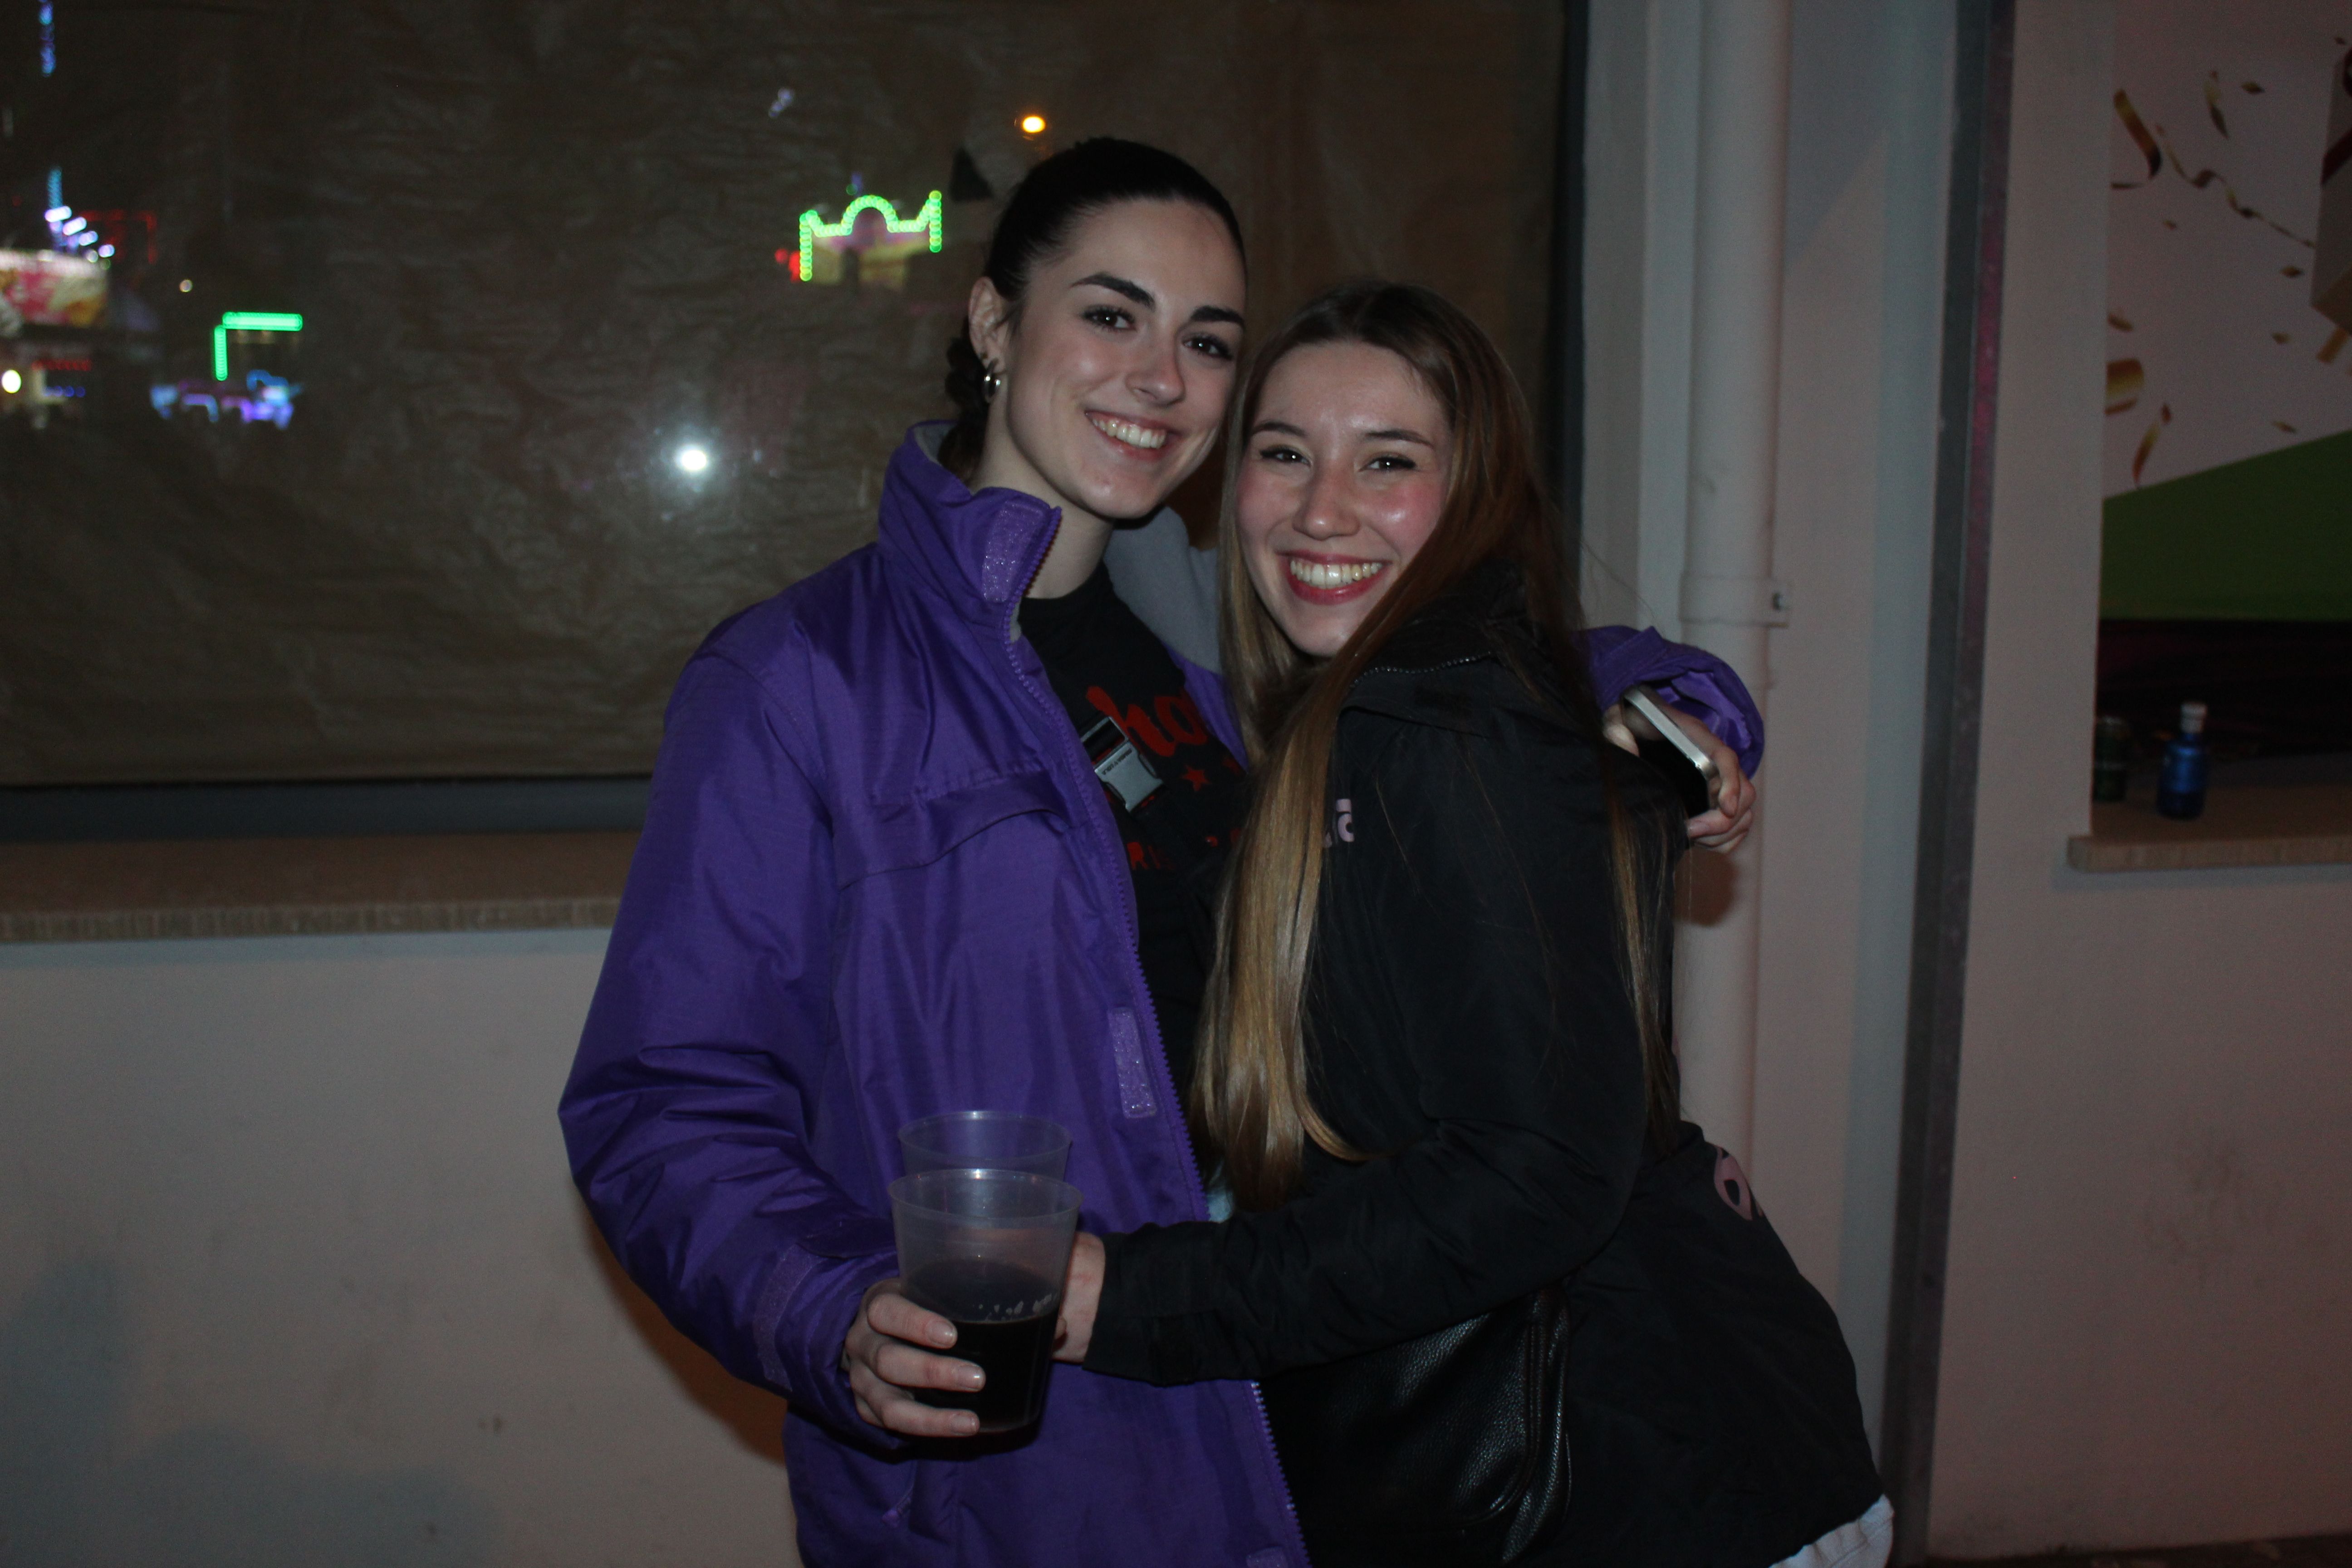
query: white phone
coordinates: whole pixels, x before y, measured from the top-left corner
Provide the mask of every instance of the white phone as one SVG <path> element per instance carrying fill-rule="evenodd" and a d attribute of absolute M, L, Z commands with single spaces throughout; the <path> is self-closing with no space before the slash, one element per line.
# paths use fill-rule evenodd
<path fill-rule="evenodd" d="M 1690 816 L 1701 816 L 1712 808 L 1723 780 L 1711 756 L 1686 734 L 1673 719 L 1656 692 L 1643 684 L 1632 687 L 1622 699 L 1622 718 L 1633 735 L 1641 756 L 1662 773 L 1674 787 Z"/>

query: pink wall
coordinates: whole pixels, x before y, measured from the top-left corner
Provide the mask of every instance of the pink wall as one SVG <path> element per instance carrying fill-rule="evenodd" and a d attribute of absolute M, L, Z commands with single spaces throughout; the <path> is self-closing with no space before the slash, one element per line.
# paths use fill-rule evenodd
<path fill-rule="evenodd" d="M 2084 828 L 2097 595 L 2112 5 L 2021 5 L 1982 772 L 1932 1537 L 1937 1554 L 1986 1556 L 2050 1548 L 2158 1544 L 2352 1530 L 2352 870 L 2337 868 L 2217 873 L 2075 875 L 2062 864 L 2064 837 Z"/>

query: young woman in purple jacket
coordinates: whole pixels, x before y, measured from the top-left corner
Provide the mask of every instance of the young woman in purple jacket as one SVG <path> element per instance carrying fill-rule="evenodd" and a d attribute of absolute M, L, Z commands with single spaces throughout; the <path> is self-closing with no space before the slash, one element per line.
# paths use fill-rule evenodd
<path fill-rule="evenodd" d="M 734 1372 L 790 1399 L 785 1444 L 803 1557 L 812 1563 L 1147 1564 L 1305 1568 L 1307 1555 L 1255 1387 L 1234 1376 L 1165 1387 L 1071 1365 L 1057 1367 L 1043 1424 L 1012 1438 L 968 1439 L 970 1415 L 918 1404 L 908 1388 L 968 1387 L 974 1373 L 899 1293 L 886 1184 L 898 1173 L 896 1130 L 925 1114 L 982 1107 L 1042 1114 L 1067 1126 L 1088 1230 L 1117 1233 L 1206 1219 L 1210 1204 L 1181 1112 L 1209 960 L 1201 936 L 1217 856 L 1241 820 L 1243 739 L 1194 626 L 1147 630 L 1129 601 L 1185 607 L 1181 526 L 1160 503 L 1210 452 L 1234 387 L 1245 299 L 1239 226 L 1216 189 L 1180 159 L 1135 144 L 1097 140 L 1041 163 L 1009 202 L 950 362 L 961 419 L 913 431 L 889 464 L 876 542 L 719 626 L 688 664 L 670 705 L 646 825 L 561 1114 L 576 1181 L 618 1259 L 673 1321 Z M 1601 630 L 1582 646 L 1600 700 L 1646 680 L 1706 724 L 1730 786 L 1689 832 L 1727 843 L 1745 830 L 1761 728 L 1738 679 L 1709 656 L 1641 634 Z M 1123 738 L 1156 782 L 1114 789 L 1094 771 L 1082 734 Z"/>

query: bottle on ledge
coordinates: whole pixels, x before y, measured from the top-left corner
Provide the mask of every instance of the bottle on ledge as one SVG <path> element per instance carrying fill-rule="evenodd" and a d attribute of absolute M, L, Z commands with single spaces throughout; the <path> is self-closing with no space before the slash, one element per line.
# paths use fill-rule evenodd
<path fill-rule="evenodd" d="M 2206 801 L 2209 756 L 2202 734 L 2207 714 L 2206 704 L 2190 700 L 2182 704 L 2179 732 L 2166 749 L 2158 783 L 2156 805 L 2160 816 L 2188 821 L 2201 816 Z"/>
<path fill-rule="evenodd" d="M 2095 729 L 2093 800 L 2106 803 L 2123 802 L 2127 795 L 2131 732 L 2129 723 L 2118 715 L 2104 714 L 2097 717 Z"/>

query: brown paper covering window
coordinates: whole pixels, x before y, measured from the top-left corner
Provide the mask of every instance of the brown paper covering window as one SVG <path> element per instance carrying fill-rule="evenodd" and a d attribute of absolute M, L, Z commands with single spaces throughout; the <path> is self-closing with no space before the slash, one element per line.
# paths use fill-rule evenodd
<path fill-rule="evenodd" d="M 908 422 L 945 415 L 942 355 L 1001 195 L 1041 153 L 1087 133 L 1122 133 L 1181 151 L 1228 190 L 1244 219 L 1258 330 L 1326 281 L 1374 271 L 1437 285 L 1497 333 L 1536 394 L 1549 258 L 1560 12 L 1556 4 L 973 1 L 736 5 L 368 0 L 302 7 L 257 0 L 241 6 L 75 9 L 57 68 L 14 105 L 9 247 L 49 243 L 37 220 L 47 165 L 116 246 L 107 310 L 96 327 L 26 321 L 0 358 L 42 364 L 47 402 L 0 406 L 0 784 L 642 773 L 651 764 L 667 692 L 707 629 L 869 539 L 882 468 Z M 911 216 L 940 191 L 942 250 L 915 249 L 898 277 L 795 281 L 799 214 L 835 216 L 862 191 Z M 299 314 L 300 331 L 223 329 L 225 312 Z"/>

